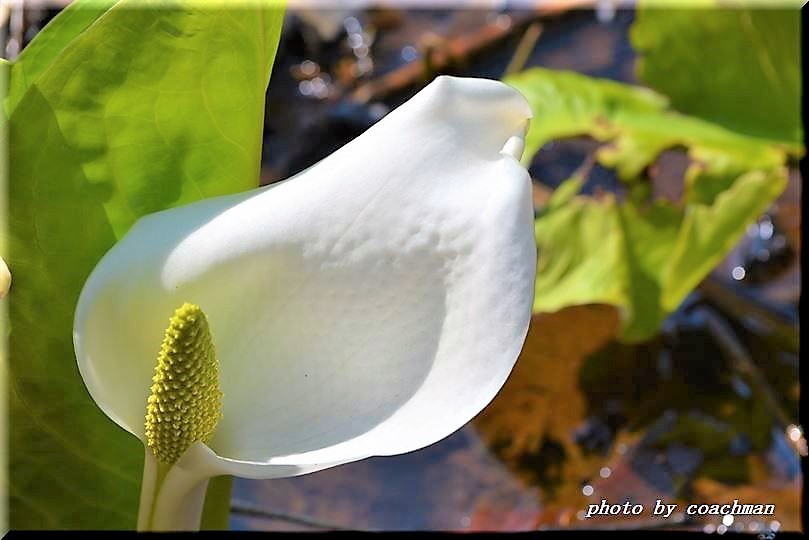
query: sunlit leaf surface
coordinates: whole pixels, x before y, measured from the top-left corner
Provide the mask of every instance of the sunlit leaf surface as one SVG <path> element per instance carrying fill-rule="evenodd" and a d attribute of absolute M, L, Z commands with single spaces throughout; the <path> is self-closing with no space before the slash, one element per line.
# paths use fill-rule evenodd
<path fill-rule="evenodd" d="M 142 215 L 199 199 L 256 187 L 258 178 L 265 91 L 280 32 L 282 10 L 269 7 L 222 10 L 207 9 L 199 2 L 160 2 L 160 9 L 146 9 L 141 2 L 123 0 L 106 9 L 95 2 L 89 12 L 83 2 L 63 11 L 33 42 L 12 68 L 10 134 L 10 206 L 15 209 L 10 225 L 10 264 L 15 280 L 10 303 L 10 523 L 13 528 L 134 528 L 144 447 L 140 442 L 115 426 L 92 402 L 78 373 L 72 345 L 73 310 L 84 279 L 107 249 Z"/>
<path fill-rule="evenodd" d="M 723 188 L 740 174 L 753 169 L 770 169 L 783 163 L 788 151 L 798 152 L 796 147 L 785 148 L 767 140 L 740 134 L 713 123 L 679 113 L 669 107 L 667 97 L 645 88 L 589 77 L 573 72 L 532 68 L 509 77 L 504 81 L 520 90 L 530 102 L 534 111 L 523 160 L 528 163 L 536 152 L 551 140 L 586 135 L 605 143 L 595 155 L 602 165 L 615 169 L 621 179 L 628 182 L 635 181 L 663 150 L 674 148 L 685 148 L 693 162 L 686 173 L 686 181 L 690 189 L 707 190 L 714 194 L 717 190 L 693 185 L 704 180 L 721 179 Z"/>
<path fill-rule="evenodd" d="M 537 217 L 536 233 L 539 252 L 535 312 L 551 312 L 573 304 L 604 303 L 620 307 L 624 322 L 622 338 L 633 342 L 652 337 L 663 320 L 710 271 L 735 244 L 748 226 L 781 192 L 786 184 L 786 149 L 767 141 L 735 133 L 717 125 L 670 110 L 664 97 L 649 90 L 569 72 L 533 68 L 505 79 L 526 95 L 535 112 L 526 141 L 527 161 L 550 140 L 586 135 L 604 143 L 594 156 L 602 165 L 616 169 L 619 177 L 631 186 L 648 181 L 648 169 L 665 149 L 685 148 L 691 161 L 684 176 L 685 187 L 683 199 L 679 204 L 662 201 L 645 201 L 632 197 L 620 203 L 612 194 L 602 198 L 573 197 L 584 178 L 575 178 L 563 185 Z"/>
<path fill-rule="evenodd" d="M 32 42 L 24 48 L 20 55 L 12 65 L 12 76 L 11 85 L 9 89 L 6 107 L 9 112 L 13 111 L 28 89 L 41 74 L 50 66 L 68 44 L 110 8 L 116 0 L 74 0 L 68 7 L 59 13 L 48 26 L 48 31 L 38 34 Z"/>
<path fill-rule="evenodd" d="M 716 122 L 738 132 L 781 141 L 792 146 L 800 145 L 802 138 L 800 106 L 801 85 L 800 34 L 800 1 L 790 9 L 783 2 L 771 8 L 750 8 L 749 2 L 723 3 L 721 7 L 694 9 L 655 8 L 653 1 L 640 2 L 631 34 L 633 45 L 641 57 L 638 66 L 638 75 L 641 80 L 670 97 L 673 105 L 678 110 Z M 704 2 L 715 7 L 720 2 Z"/>

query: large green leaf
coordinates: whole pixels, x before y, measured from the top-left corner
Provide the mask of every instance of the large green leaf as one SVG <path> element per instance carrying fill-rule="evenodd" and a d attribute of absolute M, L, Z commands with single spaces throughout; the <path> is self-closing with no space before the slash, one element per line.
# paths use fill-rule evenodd
<path fill-rule="evenodd" d="M 667 314 L 676 309 L 685 297 L 739 240 L 749 222 L 763 211 L 785 186 L 784 171 L 753 171 L 741 177 L 711 203 L 687 203 L 684 210 L 668 202 L 657 201 L 646 206 L 639 206 L 630 201 L 618 203 L 612 194 L 602 199 L 580 196 L 571 198 L 570 193 L 581 185 L 581 178 L 574 178 L 561 185 L 566 201 L 551 200 L 538 216 L 535 230 L 538 248 L 538 264 L 534 311 L 553 312 L 570 305 L 601 303 L 615 305 L 621 310 L 623 319 L 622 338 L 627 341 L 640 341 L 653 336 Z"/>
<path fill-rule="evenodd" d="M 7 118 L 4 112 L 0 107 L 0 252 L 1 264 L 5 265 L 7 228 L 7 207 L 6 192 L 8 167 L 7 126 Z M 0 298 L 0 433 L 8 433 L 7 414 L 7 407 L 8 403 L 6 386 L 7 374 L 7 302 Z M 8 527 L 7 521 L 8 465 L 6 459 L 6 452 L 1 452 L 0 457 L 0 500 L 0 535 L 5 535 Z M 4 59 L 0 59 L 0 104 L 8 91 L 8 77 L 10 70 L 10 64 Z"/>
<path fill-rule="evenodd" d="M 74 16 L 83 21 L 68 29 L 63 19 L 54 20 L 55 36 L 47 37 L 49 26 L 37 40 L 45 52 L 22 54 L 20 62 L 32 65 L 12 71 L 12 88 L 26 88 L 10 115 L 10 179 L 9 264 L 15 280 L 10 295 L 10 521 L 14 528 L 134 528 L 144 447 L 139 441 L 113 424 L 92 402 L 78 373 L 72 347 L 72 316 L 83 281 L 103 254 L 141 215 L 201 198 L 253 188 L 258 182 L 265 90 L 279 38 L 284 9 L 259 3 L 234 9 L 211 9 L 202 1 L 150 2 L 121 0 L 105 10 Z"/>
<path fill-rule="evenodd" d="M 648 89 L 590 77 L 572 72 L 533 68 L 505 78 L 506 82 L 521 91 L 531 104 L 534 114 L 526 140 L 524 162 L 529 163 L 537 151 L 550 140 L 585 135 L 610 144 L 601 147 L 596 156 L 599 162 L 608 167 L 615 168 L 620 177 L 628 182 L 638 179 L 663 150 L 676 147 L 686 148 L 693 161 L 685 176 L 690 188 L 704 178 L 712 183 L 720 182 L 725 189 L 740 173 L 755 169 L 770 169 L 784 163 L 786 150 L 765 140 L 738 134 L 713 123 L 680 114 L 670 109 L 665 97 Z M 714 195 L 718 190 L 702 186 L 703 196 L 707 193 Z"/>
<path fill-rule="evenodd" d="M 785 187 L 787 148 L 764 139 L 739 134 L 713 123 L 671 111 L 664 97 L 650 90 L 569 72 L 533 68 L 505 79 L 524 94 L 535 112 L 526 140 L 525 162 L 530 162 L 534 154 L 549 140 L 586 135 L 604 143 L 595 154 L 599 163 L 616 169 L 621 179 L 631 184 L 646 181 L 646 171 L 663 150 L 682 147 L 691 159 L 685 175 L 684 200 L 677 204 L 662 202 L 644 203 L 628 201 L 620 204 L 612 196 L 599 200 L 574 196 L 582 179 L 574 179 L 561 186 L 535 221 L 539 253 L 534 311 L 555 311 L 571 304 L 605 303 L 620 307 L 624 318 L 623 339 L 640 341 L 653 335 L 662 321 L 708 273 L 741 236 L 747 224 L 763 212 Z"/>
<path fill-rule="evenodd" d="M 722 3 L 720 8 L 715 1 L 704 2 L 710 7 L 690 9 L 658 8 L 653 0 L 640 3 L 631 32 L 632 44 L 641 56 L 638 66 L 638 75 L 641 80 L 670 97 L 673 105 L 678 110 L 714 121 L 741 133 L 782 141 L 791 145 L 799 145 L 803 139 L 800 112 L 801 79 L 800 38 L 800 2 L 795 1 L 765 8 L 749 9 L 751 2 Z"/>
<path fill-rule="evenodd" d="M 25 48 L 12 66 L 13 71 L 6 106 L 9 112 L 13 111 L 28 88 L 74 38 L 88 27 L 114 4 L 114 0 L 74 0 L 49 23 L 47 31 L 40 32 Z"/>

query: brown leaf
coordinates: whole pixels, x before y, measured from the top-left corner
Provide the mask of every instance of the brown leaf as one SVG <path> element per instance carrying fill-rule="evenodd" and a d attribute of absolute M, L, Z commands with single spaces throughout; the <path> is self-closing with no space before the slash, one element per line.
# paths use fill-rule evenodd
<path fill-rule="evenodd" d="M 562 441 L 571 441 L 571 429 L 582 419 L 585 412 L 585 404 L 578 386 L 578 372 L 585 358 L 617 334 L 620 322 L 616 310 L 609 306 L 594 305 L 569 307 L 553 314 L 538 315 L 534 317 L 521 355 L 508 381 L 494 400 L 475 420 L 475 425 L 495 447 L 505 447 L 505 453 L 511 456 L 538 451 L 547 433 Z"/>
<path fill-rule="evenodd" d="M 563 478 L 574 478 L 573 489 L 577 486 L 577 476 L 587 469 L 584 456 L 573 438 L 573 432 L 586 415 L 586 403 L 578 385 L 579 370 L 587 356 L 616 336 L 621 328 L 617 311 L 611 306 L 591 305 L 570 307 L 552 314 L 536 315 L 533 320 L 521 355 L 508 381 L 493 402 L 475 419 L 474 424 L 491 446 L 500 453 L 505 462 L 524 475 L 528 471 L 519 464 L 520 459 L 540 451 L 544 442 L 550 438 L 563 447 L 566 456 L 557 473 Z M 535 478 L 527 478 L 530 484 Z"/>

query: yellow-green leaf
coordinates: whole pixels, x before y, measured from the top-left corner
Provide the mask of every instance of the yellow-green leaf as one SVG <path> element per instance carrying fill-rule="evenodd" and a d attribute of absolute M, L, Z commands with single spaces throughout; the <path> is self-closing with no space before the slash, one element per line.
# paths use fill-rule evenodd
<path fill-rule="evenodd" d="M 122 0 L 80 15 L 72 7 L 75 26 L 58 17 L 45 28 L 11 71 L 11 88 L 17 89 L 10 119 L 10 178 L 9 263 L 15 282 L 10 295 L 10 523 L 13 528 L 135 528 L 144 445 L 110 421 L 92 402 L 78 373 L 72 342 L 73 311 L 83 282 L 100 258 L 141 215 L 206 197 L 257 187 L 264 116 L 264 95 L 280 33 L 284 10 L 276 4 L 256 2 L 225 10 L 200 1 L 151 2 Z"/>

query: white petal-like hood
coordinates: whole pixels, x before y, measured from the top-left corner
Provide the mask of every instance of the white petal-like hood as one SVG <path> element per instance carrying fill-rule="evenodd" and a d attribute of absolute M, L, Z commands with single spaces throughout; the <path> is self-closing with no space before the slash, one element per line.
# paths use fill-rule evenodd
<path fill-rule="evenodd" d="M 175 308 L 188 301 L 199 305 L 208 317 L 220 364 L 224 415 L 209 446 L 219 457 L 220 472 L 250 477 L 290 476 L 374 455 L 391 455 L 422 448 L 454 432 L 487 405 L 504 383 L 520 351 L 531 316 L 536 257 L 530 179 L 518 160 L 531 109 L 521 95 L 506 85 L 492 80 L 440 77 L 342 149 L 289 180 L 250 192 L 207 200 L 146 216 L 101 260 L 83 289 L 75 316 L 74 343 L 81 373 L 93 399 L 117 423 L 143 440 L 145 407 L 162 335 Z"/>

